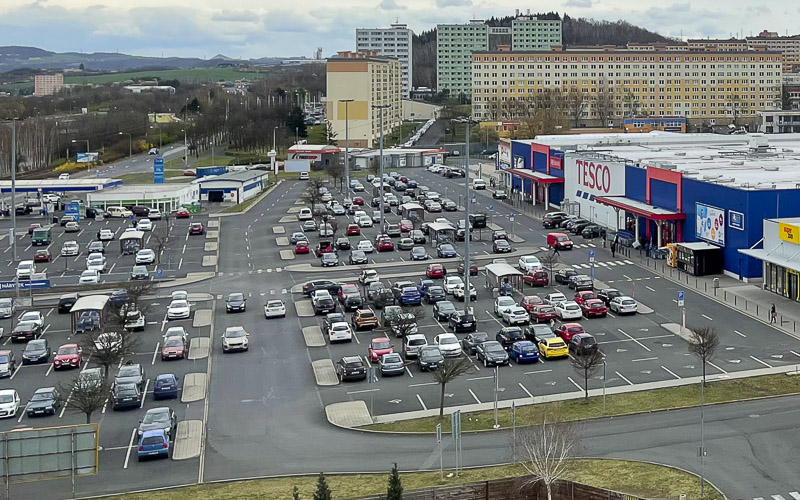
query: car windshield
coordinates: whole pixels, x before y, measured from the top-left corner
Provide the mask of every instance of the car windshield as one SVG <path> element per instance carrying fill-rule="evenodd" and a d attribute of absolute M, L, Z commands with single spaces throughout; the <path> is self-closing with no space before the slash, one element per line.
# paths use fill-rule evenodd
<path fill-rule="evenodd" d="M 270 308 L 279 308 L 283 305 L 281 301 L 270 301 L 267 303 L 267 307 Z"/>
<path fill-rule="evenodd" d="M 381 341 L 373 342 L 373 349 L 387 349 L 391 346 L 388 340 L 384 341 Z"/>
<path fill-rule="evenodd" d="M 452 245 L 446 244 L 439 247 L 444 251 L 454 251 L 454 249 Z"/>
<path fill-rule="evenodd" d="M 243 301 L 244 299 L 243 294 L 239 293 L 233 293 L 229 295 L 229 301 Z"/>
<path fill-rule="evenodd" d="M 499 343 L 495 343 L 494 342 L 490 343 L 487 343 L 486 347 L 485 345 L 485 350 L 490 353 L 495 354 L 499 354 L 505 351 L 503 347 Z"/>
<path fill-rule="evenodd" d="M 424 359 L 437 359 L 443 357 L 438 349 L 439 348 L 434 348 L 428 349 L 423 348 L 421 355 Z"/>
<path fill-rule="evenodd" d="M 532 354 L 537 352 L 536 346 L 528 345 L 526 346 L 522 346 L 519 351 L 525 354 Z"/>
<path fill-rule="evenodd" d="M 170 416 L 168 412 L 164 411 L 157 412 L 147 412 L 144 417 L 142 421 L 143 424 L 165 423 L 170 421 Z"/>
<path fill-rule="evenodd" d="M 455 311 L 455 307 L 452 303 L 448 302 L 439 302 L 439 310 L 440 312 L 445 311 Z"/>
<path fill-rule="evenodd" d="M 549 344 L 550 347 L 564 347 L 565 345 L 563 341 L 551 341 Z"/>
<path fill-rule="evenodd" d="M 32 351 L 30 352 L 42 350 L 46 347 L 43 341 L 36 340 L 34 341 L 30 341 L 27 345 L 24 351 Z"/>
<path fill-rule="evenodd" d="M 118 395 L 123 396 L 127 396 L 136 395 L 137 391 L 135 385 L 131 384 L 131 385 L 122 386 L 118 387 L 117 392 Z"/>
<path fill-rule="evenodd" d="M 332 326 L 332 330 L 337 331 L 345 331 L 349 329 L 348 325 L 345 323 L 340 323 Z"/>
<path fill-rule="evenodd" d="M 10 403 L 14 401 L 13 395 L 9 394 L 2 394 L 4 395 L 0 395 L 0 403 Z"/>
<path fill-rule="evenodd" d="M 589 306 L 592 308 L 600 308 L 604 307 L 604 304 L 600 302 L 594 302 L 589 304 Z"/>
<path fill-rule="evenodd" d="M 566 330 L 571 333 L 578 333 L 583 331 L 583 328 L 581 327 L 570 327 Z"/>
<path fill-rule="evenodd" d="M 592 337 L 583 337 L 582 339 L 582 343 L 586 345 L 594 345 L 596 342 L 594 338 Z"/>
<path fill-rule="evenodd" d="M 567 304 L 565 307 L 566 310 L 578 310 L 579 308 L 580 307 L 576 304 Z"/>
<path fill-rule="evenodd" d="M 139 368 L 132 366 L 124 366 L 119 370 L 118 377 L 130 377 L 139 375 Z"/>
<path fill-rule="evenodd" d="M 440 294 L 444 293 L 444 290 L 439 286 L 432 286 L 427 289 L 429 295 L 434 294 Z"/>
<path fill-rule="evenodd" d="M 416 254 L 423 254 L 426 252 L 425 249 L 418 247 L 414 247 L 416 248 L 412 249 L 412 252 Z"/>
<path fill-rule="evenodd" d="M 174 379 L 170 377 L 171 378 L 158 378 L 156 381 L 156 385 L 160 387 L 163 386 L 168 386 L 173 384 L 174 383 Z"/>
<path fill-rule="evenodd" d="M 52 392 L 37 392 L 32 396 L 31 401 L 32 402 L 43 401 L 47 401 L 52 399 Z"/>
<path fill-rule="evenodd" d="M 522 330 L 518 328 L 509 328 L 504 330 L 507 337 L 512 338 L 522 338 L 523 336 Z"/>
<path fill-rule="evenodd" d="M 233 328 L 226 330 L 225 335 L 228 338 L 236 338 L 245 337 L 246 335 L 245 331 L 243 329 L 239 328 Z"/>
<path fill-rule="evenodd" d="M 509 297 L 501 297 L 499 298 L 498 299 L 498 305 L 500 306 L 504 306 L 513 305 L 515 302 L 513 298 Z"/>
<path fill-rule="evenodd" d="M 372 318 L 374 317 L 374 313 L 371 311 L 361 311 L 360 313 L 360 317 L 363 318 Z"/>
<path fill-rule="evenodd" d="M 25 313 L 20 319 L 21 322 L 26 321 L 31 321 L 38 320 L 39 318 L 39 314 L 34 312 L 30 312 L 32 313 Z"/>
<path fill-rule="evenodd" d="M 186 301 L 180 300 L 175 300 L 170 304 L 170 308 L 183 308 L 188 307 L 188 305 Z"/>
<path fill-rule="evenodd" d="M 363 362 L 359 360 L 355 360 L 353 361 L 347 361 L 345 364 L 346 367 L 351 368 L 359 368 L 363 367 Z"/>
<path fill-rule="evenodd" d="M 386 363 L 398 363 L 402 362 L 402 361 L 401 357 L 397 354 L 386 354 L 388 355 L 384 355 L 383 360 Z"/>
<path fill-rule="evenodd" d="M 426 339 L 411 339 L 407 342 L 409 346 L 413 346 L 426 345 L 427 343 Z"/>
<path fill-rule="evenodd" d="M 5 364 L 9 362 L 9 356 L 4 354 L 2 355 L 0 355 L 0 363 Z"/>
<path fill-rule="evenodd" d="M 444 345 L 453 344 L 457 344 L 458 342 L 457 338 L 453 337 L 441 337 L 439 341 L 439 344 Z"/>
<path fill-rule="evenodd" d="M 165 341 L 164 346 L 165 347 L 175 347 L 182 346 L 183 342 L 181 338 L 179 337 L 170 337 Z"/>

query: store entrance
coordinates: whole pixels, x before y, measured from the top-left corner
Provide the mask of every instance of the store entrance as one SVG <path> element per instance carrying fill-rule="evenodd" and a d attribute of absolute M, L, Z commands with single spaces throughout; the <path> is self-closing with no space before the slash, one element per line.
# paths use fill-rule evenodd
<path fill-rule="evenodd" d="M 788 298 L 797 301 L 798 299 L 798 273 L 791 270 L 787 270 L 787 290 Z"/>

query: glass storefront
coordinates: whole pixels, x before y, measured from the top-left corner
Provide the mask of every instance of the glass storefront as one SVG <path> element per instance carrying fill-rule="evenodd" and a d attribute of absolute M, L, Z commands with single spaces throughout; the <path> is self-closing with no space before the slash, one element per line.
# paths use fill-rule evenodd
<path fill-rule="evenodd" d="M 800 302 L 800 273 L 796 270 L 777 265 L 769 262 L 765 262 L 765 288 L 781 296 Z"/>

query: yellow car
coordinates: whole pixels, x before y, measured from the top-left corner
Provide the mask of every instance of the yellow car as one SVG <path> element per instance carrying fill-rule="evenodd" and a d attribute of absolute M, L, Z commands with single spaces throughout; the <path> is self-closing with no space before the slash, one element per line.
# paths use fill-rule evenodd
<path fill-rule="evenodd" d="M 374 312 L 368 308 L 366 309 L 357 309 L 352 316 L 351 321 L 352 326 L 357 330 L 368 327 L 374 328 L 378 326 L 378 319 Z"/>
<path fill-rule="evenodd" d="M 546 338 L 539 341 L 538 345 L 541 355 L 548 359 L 555 357 L 561 357 L 568 356 L 569 352 L 567 344 L 560 338 Z"/>

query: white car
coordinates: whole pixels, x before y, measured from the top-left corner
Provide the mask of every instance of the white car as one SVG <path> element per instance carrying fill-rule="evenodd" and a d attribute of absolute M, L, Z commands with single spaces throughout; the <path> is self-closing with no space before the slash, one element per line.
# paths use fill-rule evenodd
<path fill-rule="evenodd" d="M 114 234 L 111 230 L 107 229 L 101 229 L 99 232 L 99 238 L 97 238 L 101 241 L 106 241 L 113 240 L 114 238 Z"/>
<path fill-rule="evenodd" d="M 155 252 L 151 249 L 142 249 L 137 252 L 135 259 L 136 264 L 141 265 L 152 264 L 155 262 L 156 258 Z"/>
<path fill-rule="evenodd" d="M 352 332 L 351 328 L 349 324 L 345 322 L 337 322 L 332 324 L 328 330 L 329 342 L 348 341 L 352 341 Z"/>
<path fill-rule="evenodd" d="M 67 241 L 62 245 L 61 254 L 63 256 L 77 256 L 80 252 L 78 243 L 72 239 L 71 241 Z"/>
<path fill-rule="evenodd" d="M 541 269 L 542 265 L 540 261 L 537 257 L 532 255 L 522 256 L 519 258 L 518 265 L 519 269 L 526 272 L 528 271 Z"/>
<path fill-rule="evenodd" d="M 286 309 L 285 305 L 282 300 L 270 300 L 264 305 L 264 310 L 265 318 L 284 317 L 286 316 Z"/>
<path fill-rule="evenodd" d="M 559 292 L 556 292 L 545 295 L 543 299 L 544 303 L 554 306 L 559 303 L 567 300 L 565 295 Z"/>
<path fill-rule="evenodd" d="M 188 301 L 188 292 L 184 290 L 176 290 L 171 293 L 171 300 L 181 300 Z"/>
<path fill-rule="evenodd" d="M 174 327 L 169 327 L 166 331 L 163 336 L 163 342 L 164 342 L 171 337 L 181 337 L 184 341 L 188 343 L 188 333 L 183 326 L 178 326 Z"/>
<path fill-rule="evenodd" d="M 509 325 L 526 324 L 530 321 L 529 313 L 522 307 L 518 306 L 514 306 L 503 309 L 501 313 L 501 317 L 504 322 Z"/>
<path fill-rule="evenodd" d="M 438 346 L 443 356 L 448 357 L 456 357 L 461 356 L 462 352 L 461 344 L 455 334 L 451 333 L 444 333 L 436 336 L 434 339 L 434 345 Z"/>
<path fill-rule="evenodd" d="M 366 240 L 361 240 L 358 244 L 356 248 L 356 249 L 364 252 L 365 253 L 373 253 L 374 251 L 374 247 L 373 245 L 370 241 Z"/>
<path fill-rule="evenodd" d="M 462 301 L 465 300 L 465 292 L 464 294 L 465 287 L 465 283 L 460 283 L 454 288 L 453 293 L 454 298 L 458 299 Z M 470 294 L 470 300 L 477 300 L 477 292 L 474 285 L 471 281 L 469 284 Z"/>
<path fill-rule="evenodd" d="M 16 390 L 12 389 L 0 390 L 0 418 L 7 418 L 16 416 L 18 410 L 20 405 L 20 398 Z"/>
<path fill-rule="evenodd" d="M 628 296 L 619 296 L 612 299 L 609 304 L 609 308 L 613 311 L 619 314 L 634 314 L 638 311 L 638 307 L 636 301 L 632 298 Z"/>
<path fill-rule="evenodd" d="M 228 352 L 234 350 L 241 350 L 245 351 L 249 350 L 249 334 L 240 326 L 232 326 L 227 327 L 222 337 L 223 349 L 224 352 Z"/>
<path fill-rule="evenodd" d="M 63 173 L 59 175 L 58 180 L 69 180 L 70 178 L 70 174 L 68 173 Z"/>
<path fill-rule="evenodd" d="M 136 226 L 136 229 L 140 231 L 150 231 L 153 229 L 153 225 L 151 220 L 146 218 L 139 220 Z"/>
<path fill-rule="evenodd" d="M 297 217 L 299 221 L 302 221 L 309 220 L 313 219 L 313 214 L 310 208 L 301 208 L 299 213 Z"/>
<path fill-rule="evenodd" d="M 557 303 L 554 307 L 556 316 L 562 320 L 582 319 L 582 311 L 579 305 L 574 301 L 569 301 L 562 301 Z"/>
<path fill-rule="evenodd" d="M 140 311 L 136 310 L 132 310 L 125 313 L 125 319 L 124 328 L 127 330 L 144 330 L 146 322 L 145 316 Z"/>
<path fill-rule="evenodd" d="M 148 218 L 151 220 L 159 220 L 162 218 L 162 214 L 159 209 L 155 208 L 151 208 L 148 212 Z"/>
<path fill-rule="evenodd" d="M 16 275 L 17 279 L 31 279 L 32 275 L 36 272 L 36 268 L 35 263 L 31 260 L 22 260 L 18 265 L 16 271 Z"/>
<path fill-rule="evenodd" d="M 92 253 L 87 257 L 86 262 L 87 270 L 94 270 L 100 273 L 105 272 L 107 268 L 107 261 L 104 255 L 100 253 Z"/>
<path fill-rule="evenodd" d="M 454 294 L 455 290 L 459 285 L 464 286 L 464 282 L 460 276 L 446 276 L 444 280 L 443 286 L 445 290 L 446 294 Z"/>
<path fill-rule="evenodd" d="M 31 322 L 37 324 L 40 328 L 44 328 L 44 317 L 41 312 L 37 311 L 27 311 L 18 319 L 18 323 Z"/>
<path fill-rule="evenodd" d="M 100 281 L 100 273 L 95 270 L 87 270 L 83 271 L 79 278 L 79 284 L 98 284 Z"/>
<path fill-rule="evenodd" d="M 500 296 L 495 299 L 494 305 L 494 312 L 497 317 L 502 317 L 503 312 L 508 309 L 512 308 L 517 305 L 515 301 L 512 297 L 506 296 Z"/>
<path fill-rule="evenodd" d="M 331 201 L 333 198 L 332 194 L 328 192 L 322 194 L 321 201 L 326 202 Z"/>
<path fill-rule="evenodd" d="M 371 269 L 367 269 L 362 271 L 358 279 L 360 283 L 365 286 L 369 285 L 371 283 L 380 281 L 379 275 L 377 271 Z"/>
<path fill-rule="evenodd" d="M 167 314 L 167 320 L 180 319 L 185 319 L 190 317 L 191 312 L 191 308 L 188 301 L 184 300 L 173 300 L 168 307 Z"/>
<path fill-rule="evenodd" d="M 357 210 L 359 211 L 355 211 L 354 215 L 353 222 L 357 224 L 360 218 L 365 216 L 366 218 L 367 214 L 366 212 L 362 210 Z"/>
<path fill-rule="evenodd" d="M 359 227 L 364 228 L 369 227 L 373 227 L 373 219 L 366 215 L 365 216 L 359 217 L 357 222 L 359 226 Z"/>
<path fill-rule="evenodd" d="M 43 202 L 52 203 L 58 203 L 61 198 L 59 195 L 52 193 L 47 193 L 42 196 L 42 200 Z"/>

